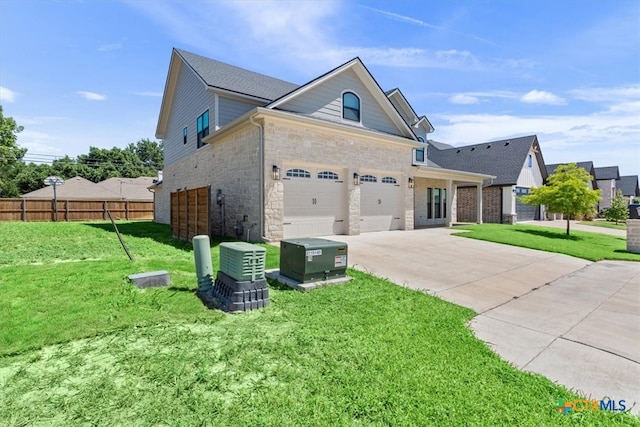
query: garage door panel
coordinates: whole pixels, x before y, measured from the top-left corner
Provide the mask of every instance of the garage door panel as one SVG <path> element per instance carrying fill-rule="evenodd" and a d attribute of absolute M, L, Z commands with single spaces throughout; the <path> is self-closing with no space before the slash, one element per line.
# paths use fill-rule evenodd
<path fill-rule="evenodd" d="M 298 237 L 309 237 L 334 234 L 345 234 L 347 196 L 346 187 L 343 181 L 331 179 L 319 179 L 315 173 L 310 173 L 310 178 L 284 178 L 284 211 L 283 232 L 285 238 Z"/>
<path fill-rule="evenodd" d="M 401 217 L 402 219 L 401 191 L 400 186 L 396 184 L 365 182 L 360 185 L 361 195 L 361 211 L 360 232 L 396 230 L 401 228 L 402 224 Z"/>

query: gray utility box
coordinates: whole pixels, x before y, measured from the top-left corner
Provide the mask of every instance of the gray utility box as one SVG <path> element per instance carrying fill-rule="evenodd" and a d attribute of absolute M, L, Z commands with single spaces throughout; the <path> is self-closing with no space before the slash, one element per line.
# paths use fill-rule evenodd
<path fill-rule="evenodd" d="M 266 248 L 243 242 L 229 242 L 220 244 L 220 270 L 228 276 L 238 281 L 254 281 L 264 279 L 265 275 Z"/>
<path fill-rule="evenodd" d="M 346 243 L 323 239 L 313 238 L 294 239 L 282 240 L 280 247 L 280 274 L 302 283 L 328 280 L 346 276 L 348 248 Z"/>

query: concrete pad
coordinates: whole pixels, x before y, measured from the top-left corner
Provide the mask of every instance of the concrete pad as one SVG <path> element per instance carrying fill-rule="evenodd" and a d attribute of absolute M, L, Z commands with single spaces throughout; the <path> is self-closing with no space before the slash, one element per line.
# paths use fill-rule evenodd
<path fill-rule="evenodd" d="M 451 302 L 471 308 L 479 314 L 508 302 L 532 290 L 531 285 L 525 282 L 511 278 L 507 274 L 503 274 L 457 286 L 440 292 L 435 293 L 435 295 Z"/>
<path fill-rule="evenodd" d="M 626 400 L 627 408 L 637 403 L 632 412 L 639 414 L 640 398 L 640 365 L 636 363 L 604 351 L 563 339 L 557 339 L 548 348 L 526 366 L 525 370 L 542 374 L 588 398 L 599 400 L 605 397 L 617 400 Z"/>
<path fill-rule="evenodd" d="M 280 283 L 297 290 L 305 292 L 324 286 L 342 284 L 350 281 L 352 278 L 348 276 L 334 278 L 328 280 L 304 283 L 299 282 L 286 276 L 281 275 L 279 269 L 269 270 L 264 273 L 266 277 L 277 281 Z"/>
<path fill-rule="evenodd" d="M 159 287 L 166 286 L 170 284 L 170 276 L 168 272 L 169 271 L 161 270 L 159 271 L 148 272 L 129 275 L 128 279 L 133 283 L 140 289 L 151 287 Z"/>
<path fill-rule="evenodd" d="M 476 337 L 486 342 L 494 352 L 520 369 L 524 367 L 536 357 L 556 339 L 555 336 L 542 333 L 511 324 L 485 316 L 477 316 L 471 321 L 469 326 L 472 330 Z"/>

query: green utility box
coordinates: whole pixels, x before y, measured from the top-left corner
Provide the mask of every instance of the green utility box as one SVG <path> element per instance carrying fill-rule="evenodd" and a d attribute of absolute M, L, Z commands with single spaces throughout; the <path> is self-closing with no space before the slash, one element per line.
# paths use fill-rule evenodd
<path fill-rule="evenodd" d="M 342 277 L 346 275 L 348 248 L 346 243 L 324 239 L 312 238 L 301 238 L 299 239 L 290 239 L 281 241 L 280 249 L 280 274 L 302 283 L 320 281 Z"/>
<path fill-rule="evenodd" d="M 237 281 L 254 281 L 264 279 L 265 275 L 266 248 L 243 242 L 229 242 L 220 244 L 220 271 Z"/>

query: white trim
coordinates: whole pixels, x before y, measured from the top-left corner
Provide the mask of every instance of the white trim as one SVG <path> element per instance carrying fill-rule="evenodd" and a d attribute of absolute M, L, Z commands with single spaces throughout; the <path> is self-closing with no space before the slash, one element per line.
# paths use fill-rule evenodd
<path fill-rule="evenodd" d="M 214 93 L 214 128 L 216 131 L 220 128 L 219 123 L 219 97 L 217 93 Z"/>

